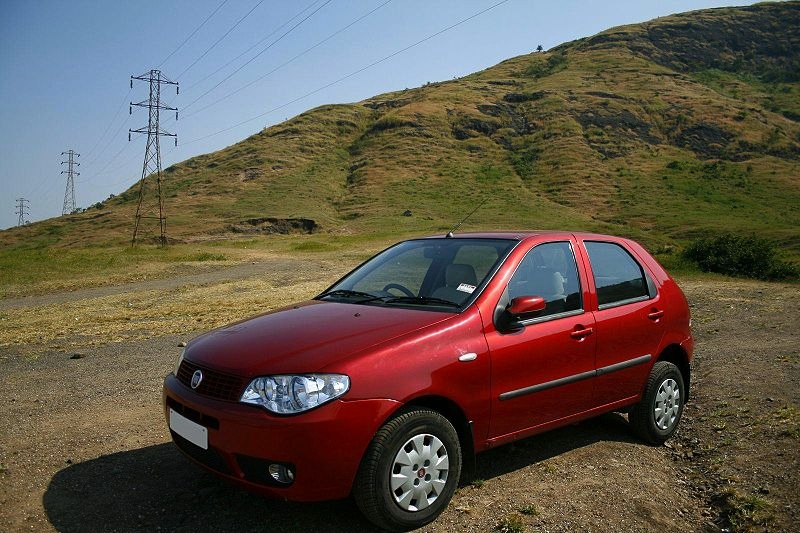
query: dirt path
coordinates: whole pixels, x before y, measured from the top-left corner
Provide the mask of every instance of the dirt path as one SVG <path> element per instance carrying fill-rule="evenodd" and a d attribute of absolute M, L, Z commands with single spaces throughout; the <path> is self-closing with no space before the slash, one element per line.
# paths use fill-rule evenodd
<path fill-rule="evenodd" d="M 146 291 L 166 291 L 186 286 L 203 285 L 250 278 L 263 275 L 266 270 L 272 275 L 285 277 L 301 268 L 307 267 L 308 262 L 289 259 L 272 259 L 268 261 L 245 263 L 223 268 L 208 267 L 198 273 L 177 277 L 147 280 L 115 285 L 95 287 L 57 293 L 16 298 L 0 299 L 0 311 L 52 305 L 108 296 Z"/>
<path fill-rule="evenodd" d="M 743 531 L 793 531 L 800 518 L 800 342 L 794 305 L 800 295 L 798 286 L 717 281 L 682 283 L 692 304 L 697 347 L 692 395 L 679 435 L 664 447 L 649 447 L 629 436 L 623 415 L 612 414 L 479 455 L 477 480 L 460 488 L 444 515 L 424 531 L 721 531 L 723 527 Z M 75 360 L 70 352 L 47 345 L 9 345 L 0 350 L 0 531 L 290 531 L 302 529 L 332 532 L 373 531 L 349 501 L 302 505 L 267 501 L 226 485 L 190 464 L 171 444 L 161 408 L 161 381 L 171 370 L 181 342 L 194 333 L 186 329 L 185 333 L 132 341 L 83 346 Z M 207 278 L 199 276 L 154 282 L 187 288 L 261 275 L 265 265 L 247 265 Z M 45 300 L 27 299 L 4 309 L 58 308 L 57 303 L 99 297 L 93 289 Z M 128 292 L 158 289 L 146 283 L 106 289 Z M 293 267 L 267 269 L 283 280 L 291 279 Z"/>

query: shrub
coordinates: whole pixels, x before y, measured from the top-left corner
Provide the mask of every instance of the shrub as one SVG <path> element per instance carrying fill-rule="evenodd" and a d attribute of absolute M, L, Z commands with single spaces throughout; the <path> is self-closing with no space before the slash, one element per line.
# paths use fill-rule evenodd
<path fill-rule="evenodd" d="M 199 253 L 186 257 L 185 260 L 190 261 L 202 262 L 209 261 L 225 261 L 227 257 L 223 254 L 216 254 L 208 252 L 199 252 Z"/>
<path fill-rule="evenodd" d="M 503 518 L 495 528 L 495 530 L 501 533 L 520 533 L 525 530 L 525 526 L 520 516 L 513 514 Z"/>
<path fill-rule="evenodd" d="M 752 236 L 744 236 L 732 234 L 723 234 L 718 236 L 701 238 L 694 241 L 684 252 L 685 257 L 693 261 L 705 272 L 714 272 L 737 277 L 743 277 L 766 280 L 782 280 L 798 278 L 798 270 L 796 266 L 779 258 L 776 247 L 768 240 Z"/>
<path fill-rule="evenodd" d="M 565 69 L 568 62 L 566 54 L 562 51 L 558 51 L 552 53 L 546 62 L 538 59 L 529 66 L 525 73 L 527 75 L 536 78 L 545 77 Z"/>
<path fill-rule="evenodd" d="M 711 505 L 716 508 L 723 525 L 729 526 L 726 530 L 741 531 L 766 531 L 772 528 L 767 527 L 774 521 L 773 506 L 768 500 L 757 495 L 749 494 L 743 494 L 731 487 L 711 496 Z"/>

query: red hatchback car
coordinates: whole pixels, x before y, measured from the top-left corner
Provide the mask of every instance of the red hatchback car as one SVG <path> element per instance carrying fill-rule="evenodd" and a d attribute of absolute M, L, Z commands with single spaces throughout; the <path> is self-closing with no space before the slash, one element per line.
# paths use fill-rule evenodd
<path fill-rule="evenodd" d="M 364 516 L 382 528 L 398 531 L 419 527 L 435 519 L 451 499 L 463 470 L 475 453 L 610 411 L 626 411 L 633 431 L 649 443 L 660 444 L 675 432 L 688 396 L 693 345 L 687 301 L 676 283 L 640 245 L 627 239 L 602 235 L 562 232 L 510 233 L 453 234 L 410 240 L 392 246 L 361 265 L 313 299 L 206 333 L 189 342 L 163 386 L 165 412 L 174 442 L 187 455 L 211 471 L 250 490 L 281 499 L 307 501 L 344 498 L 352 493 Z"/>

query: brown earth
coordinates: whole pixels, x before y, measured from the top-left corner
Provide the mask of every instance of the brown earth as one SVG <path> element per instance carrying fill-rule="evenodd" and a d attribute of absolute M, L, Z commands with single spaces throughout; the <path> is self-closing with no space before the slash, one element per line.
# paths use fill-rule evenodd
<path fill-rule="evenodd" d="M 800 512 L 800 344 L 795 304 L 800 298 L 799 286 L 723 280 L 679 280 L 692 304 L 697 345 L 691 396 L 679 433 L 664 447 L 649 447 L 629 435 L 624 415 L 613 414 L 538 436 L 479 456 L 477 478 L 461 487 L 442 516 L 423 531 L 550 531 L 796 531 Z M 152 335 L 135 320 L 106 340 L 75 334 L 55 335 L 42 325 L 38 342 L 0 342 L 0 531 L 101 531 L 292 531 L 302 529 L 331 532 L 373 531 L 350 501 L 304 504 L 267 501 L 227 485 L 189 463 L 170 442 L 160 402 L 162 379 L 172 368 L 180 343 L 198 332 L 185 327 L 180 334 Z M 51 319 L 51 328 L 59 330 L 79 304 L 91 308 L 94 301 L 114 307 L 113 294 L 134 302 L 137 292 L 154 289 L 129 284 L 99 293 L 88 290 L 24 300 L 0 300 L 0 329 L 24 331 L 23 311 Z M 309 282 L 321 270 L 336 278 L 328 267 L 264 263 L 206 279 L 175 279 L 160 287 L 168 296 L 209 290 L 220 284 L 283 276 L 273 287 L 284 286 L 290 270 L 309 296 L 320 282 Z M 220 293 L 236 307 L 236 286 Z M 192 329 L 207 329 L 213 321 L 207 317 Z M 163 316 L 164 331 L 170 332 L 170 316 Z"/>

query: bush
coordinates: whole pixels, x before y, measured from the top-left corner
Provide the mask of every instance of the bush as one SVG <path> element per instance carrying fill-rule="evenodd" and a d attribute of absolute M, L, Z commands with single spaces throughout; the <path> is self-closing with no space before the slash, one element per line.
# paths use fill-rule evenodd
<path fill-rule="evenodd" d="M 526 71 L 525 74 L 532 77 L 537 78 L 545 77 L 565 69 L 568 61 L 566 54 L 562 51 L 558 51 L 552 53 L 546 62 L 537 59 Z"/>
<path fill-rule="evenodd" d="M 796 279 L 799 275 L 797 266 L 780 259 L 776 248 L 770 241 L 753 236 L 744 236 L 732 234 L 723 234 L 718 236 L 696 239 L 684 252 L 684 256 L 693 261 L 705 272 L 714 272 L 737 277 L 743 277 L 766 280 L 777 280 Z"/>
<path fill-rule="evenodd" d="M 225 261 L 227 257 L 223 254 L 216 254 L 208 252 L 200 252 L 184 258 L 184 260 L 189 261 L 199 262 L 214 261 Z"/>

